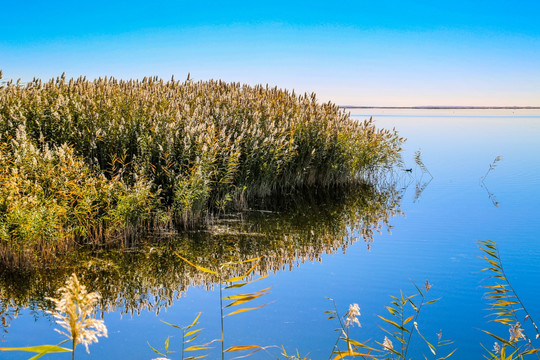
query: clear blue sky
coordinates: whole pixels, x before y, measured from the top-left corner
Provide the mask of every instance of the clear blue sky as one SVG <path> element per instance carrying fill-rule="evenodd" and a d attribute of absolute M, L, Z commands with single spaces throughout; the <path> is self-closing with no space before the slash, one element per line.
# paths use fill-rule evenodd
<path fill-rule="evenodd" d="M 183 79 L 189 71 L 195 80 L 215 78 L 252 84 L 265 83 L 299 91 L 315 91 L 321 100 L 353 105 L 540 105 L 540 1 L 404 1 L 274 1 L 268 2 L 246 1 L 228 2 L 136 1 L 123 2 L 105 1 L 79 2 L 78 1 L 3 1 L 1 8 L 0 35 L 0 66 L 6 78 L 49 78 L 65 72 L 69 76 L 86 75 L 90 78 L 109 75 L 121 78 L 139 78 L 147 75 Z"/>

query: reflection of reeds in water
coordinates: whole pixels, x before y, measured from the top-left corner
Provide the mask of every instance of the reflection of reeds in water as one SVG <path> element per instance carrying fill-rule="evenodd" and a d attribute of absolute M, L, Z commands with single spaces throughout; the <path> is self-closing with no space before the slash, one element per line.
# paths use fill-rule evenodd
<path fill-rule="evenodd" d="M 14 319 L 18 317 L 19 311 L 19 307 L 15 305 L 14 299 L 8 299 L 2 298 L 0 301 L 0 326 L 2 330 L 2 335 L 7 334 L 9 326 Z M 0 341 L 2 341 L 1 336 Z"/>
<path fill-rule="evenodd" d="M 401 171 L 388 172 L 384 176 L 397 186 L 404 190 L 408 189 L 414 182 L 415 186 L 415 191 L 413 201 L 413 203 L 417 202 L 426 189 L 433 180 L 433 176 L 424 163 L 422 159 L 422 153 L 421 148 L 414 153 L 415 167 L 405 167 L 403 161 L 400 161 L 397 169 Z"/>
<path fill-rule="evenodd" d="M 399 212 L 400 195 L 392 186 L 384 187 L 365 186 L 338 192 L 306 195 L 303 202 L 284 199 L 280 201 L 258 204 L 265 212 L 252 211 L 225 217 L 206 229 L 160 239 L 146 240 L 140 239 L 136 247 L 106 249 L 97 252 L 81 251 L 76 254 L 66 256 L 56 267 L 20 269 L 0 268 L 0 300 L 14 309 L 29 306 L 46 309 L 50 304 L 42 300 L 46 297 L 53 297 L 65 278 L 75 271 L 102 296 L 100 307 L 105 310 L 135 313 L 145 310 L 158 312 L 169 306 L 191 286 L 204 286 L 211 289 L 218 280 L 215 276 L 199 272 L 182 262 L 173 252 L 177 252 L 182 256 L 208 268 L 214 268 L 222 263 L 263 256 L 257 266 L 257 272 L 261 274 L 292 268 L 306 261 L 319 261 L 322 254 L 343 251 L 354 241 L 364 240 L 371 244 L 374 234 L 387 226 L 391 217 Z M 248 271 L 248 266 L 240 265 L 238 271 Z M 224 276 L 233 276 L 225 269 Z"/>
<path fill-rule="evenodd" d="M 424 163 L 421 157 L 422 154 L 420 149 L 415 152 L 414 158 L 416 166 L 421 169 L 421 173 L 420 178 L 416 181 L 415 188 L 415 194 L 413 202 L 417 202 L 420 197 L 424 191 L 431 182 L 433 180 L 433 176 L 428 169 Z M 424 177 L 425 174 L 429 175 L 429 180 L 425 181 Z"/>
<path fill-rule="evenodd" d="M 498 162 L 502 160 L 502 156 L 498 155 L 494 160 L 489 166 L 489 167 L 487 171 L 484 175 L 484 176 L 480 178 L 480 186 L 484 188 L 486 191 L 490 200 L 495 207 L 499 207 L 500 203 L 496 200 L 494 193 L 490 192 L 485 181 L 487 177 L 496 167 L 498 163 Z"/>
<path fill-rule="evenodd" d="M 361 327 L 359 319 L 360 311 L 358 304 L 351 304 L 345 315 L 341 316 L 335 303 L 333 310 L 326 311 L 329 319 L 337 319 L 340 327 L 336 330 L 339 334 L 328 359 L 337 360 L 350 358 L 379 359 L 383 360 L 396 359 L 405 360 L 409 358 L 409 348 L 415 333 L 426 345 L 434 360 L 444 360 L 452 356 L 456 350 L 441 352 L 444 347 L 453 343 L 442 339 L 442 331 L 438 332 L 436 342 L 432 342 L 420 331 L 419 316 L 423 307 L 434 303 L 439 299 L 427 300 L 427 294 L 432 286 L 427 279 L 423 289 L 414 284 L 418 294 L 407 296 L 402 292 L 397 296 L 392 296 L 391 305 L 386 307 L 388 316 L 378 316 L 384 323 L 382 330 L 387 334 L 381 342 L 375 341 L 379 348 L 353 339 L 350 332 L 355 324 Z M 530 355 L 538 355 L 540 349 L 534 346 L 532 337 L 528 336 L 523 324 L 530 323 L 536 333 L 535 340 L 540 337 L 540 331 L 507 277 L 502 262 L 497 245 L 493 240 L 479 241 L 479 246 L 488 265 L 483 271 L 489 272 L 489 279 L 495 283 L 485 286 L 487 290 L 485 295 L 489 302 L 490 315 L 494 317 L 493 321 L 508 327 L 509 336 L 499 335 L 483 330 L 496 340 L 491 350 L 483 346 L 487 353 L 484 358 L 491 360 L 522 360 Z M 225 353 L 239 351 L 256 350 L 248 354 L 237 358 L 247 357 L 257 351 L 269 349 L 276 346 L 263 347 L 255 345 L 232 346 L 225 350 L 223 321 L 225 317 L 257 309 L 267 305 L 239 309 L 224 315 L 225 310 L 232 306 L 241 305 L 265 295 L 269 288 L 250 293 L 223 296 L 223 291 L 229 289 L 237 289 L 266 277 L 266 275 L 254 280 L 247 280 L 250 273 L 254 272 L 258 258 L 219 264 L 218 270 L 212 270 L 194 263 L 176 254 L 183 261 L 200 272 L 217 276 L 220 289 L 221 339 L 215 340 L 221 342 L 221 358 L 225 359 Z M 62 295 L 61 299 L 53 299 L 59 312 L 67 312 L 67 315 L 58 315 L 64 322 L 63 326 L 72 330 L 71 323 L 78 322 L 79 318 L 87 319 L 93 311 L 97 295 L 87 294 L 74 275 L 61 290 Z M 43 345 L 24 348 L 10 348 L 0 347 L 0 351 L 23 351 L 38 352 L 37 358 L 49 352 L 64 352 L 70 350 L 54 345 Z M 189 330 L 197 324 L 200 312 L 191 325 L 184 327 L 166 323 L 182 331 L 182 359 L 184 359 L 184 345 L 197 338 L 200 329 Z M 61 304 L 66 303 L 74 303 L 70 296 L 74 296 L 78 307 L 87 305 L 89 310 L 77 310 L 75 316 L 69 315 L 71 311 Z M 289 355 L 283 347 L 280 355 L 289 360 L 308 360 L 307 356 L 302 358 L 297 350 L 296 355 Z M 164 354 L 152 347 L 154 351 L 168 359 L 170 338 L 166 338 Z M 190 352 L 209 349 L 208 344 L 190 346 Z M 235 276 L 226 280 L 223 276 L 223 269 L 232 269 Z M 237 269 L 240 264 L 246 264 L 249 268 L 245 273 L 238 275 Z M 197 355 L 186 359 L 204 358 L 208 355 Z M 71 335 L 74 351 L 76 344 L 75 336 Z M 97 327 L 105 329 L 104 324 L 98 321 Z M 231 301 L 228 305 L 224 305 L 223 300 Z M 68 318 L 77 318 L 73 322 Z M 424 353 L 423 358 L 429 358 Z"/>

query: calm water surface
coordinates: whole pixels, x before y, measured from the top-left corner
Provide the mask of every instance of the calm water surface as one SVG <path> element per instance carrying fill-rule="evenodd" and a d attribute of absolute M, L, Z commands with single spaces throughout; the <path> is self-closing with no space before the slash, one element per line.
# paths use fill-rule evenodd
<path fill-rule="evenodd" d="M 146 245 L 129 253 L 82 257 L 61 271 L 26 275 L 16 279 L 4 274 L 0 290 L 7 332 L 2 336 L 4 346 L 24 346 L 60 342 L 63 338 L 53 331 L 55 324 L 40 308 L 46 304 L 42 296 L 50 296 L 72 270 L 85 274 L 91 289 L 100 291 L 106 299 L 104 318 L 110 335 L 90 347 L 90 355 L 81 346 L 77 351 L 77 359 L 151 359 L 157 357 L 146 343 L 162 349 L 164 340 L 171 335 L 171 350 L 178 350 L 179 334 L 159 320 L 186 325 L 201 311 L 202 342 L 219 337 L 219 295 L 208 278 L 189 269 L 168 254 L 171 247 L 201 263 L 211 263 L 242 256 L 265 255 L 260 271 L 270 273 L 269 277 L 253 285 L 252 290 L 273 286 L 265 300 L 274 302 L 260 310 L 225 319 L 226 346 L 247 344 L 278 345 L 316 359 L 328 359 L 336 337 L 336 323 L 326 319 L 324 312 L 333 306 L 326 297 L 334 298 L 343 314 L 351 303 L 359 303 L 362 328 L 355 328 L 350 336 L 358 340 L 382 341 L 384 337 L 377 314 L 384 314 L 391 295 L 415 293 L 411 281 L 421 284 L 427 279 L 434 285 L 429 296 L 442 299 L 421 313 L 418 323 L 424 335 L 434 341 L 440 329 L 444 338 L 454 340 L 455 359 L 482 359 L 481 342 L 491 349 L 493 341 L 479 329 L 487 329 L 507 338 L 509 329 L 487 322 L 480 269 L 484 268 L 477 245 L 477 239 L 492 239 L 499 244 L 507 275 L 534 318 L 540 321 L 540 211 L 540 113 L 527 111 L 405 111 L 361 110 L 351 114 L 360 121 L 372 115 L 379 127 L 394 127 L 407 139 L 403 166 L 414 171 L 400 175 L 394 188 L 367 189 L 358 194 L 336 199 L 307 199 L 307 205 L 276 215 L 276 208 L 294 209 L 294 205 L 267 205 L 271 212 L 257 212 L 246 220 L 231 218 L 215 227 L 211 239 L 199 234 L 170 239 L 165 245 Z M 430 351 L 418 340 L 412 350 L 414 358 L 420 359 Z M 416 166 L 413 154 L 420 149 L 424 163 L 433 178 Z M 1 353 L 1 359 L 27 359 L 23 353 Z M 498 155 L 503 157 L 481 182 L 491 164 Z M 273 359 L 268 353 L 259 352 L 252 359 Z M 381 234 L 368 235 L 377 222 L 381 227 Z M 217 344 L 208 358 L 219 358 Z M 69 359 L 69 355 L 61 354 L 47 358 Z M 385 217 L 391 226 L 391 234 L 386 230 Z M 395 214 L 399 207 L 403 215 Z"/>

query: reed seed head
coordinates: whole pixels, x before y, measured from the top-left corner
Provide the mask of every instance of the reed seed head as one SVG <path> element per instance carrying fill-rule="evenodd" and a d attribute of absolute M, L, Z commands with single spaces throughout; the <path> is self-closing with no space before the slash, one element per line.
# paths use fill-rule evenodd
<path fill-rule="evenodd" d="M 385 349 L 390 351 L 393 350 L 393 344 L 391 340 L 386 336 L 385 336 L 383 344 L 383 346 Z"/>
<path fill-rule="evenodd" d="M 526 339 L 525 334 L 524 334 L 520 324 L 519 322 L 516 322 L 516 324 L 512 326 L 511 325 L 509 330 L 510 336 L 510 342 L 518 341 L 521 337 L 521 339 Z"/>
<path fill-rule="evenodd" d="M 99 320 L 95 319 L 96 306 L 101 296 L 97 292 L 88 293 L 85 286 L 80 284 L 75 274 L 72 274 L 65 286 L 59 289 L 60 299 L 48 298 L 56 305 L 56 310 L 50 313 L 56 318 L 57 324 L 64 328 L 67 332 L 54 329 L 72 340 L 73 344 L 73 352 L 79 342 L 86 347 L 86 351 L 89 353 L 88 345 L 94 342 L 98 342 L 98 337 L 107 336 L 107 329 L 103 320 Z"/>
<path fill-rule="evenodd" d="M 426 280 L 425 285 L 425 290 L 428 291 L 431 289 L 432 285 L 433 284 L 430 284 L 428 280 Z"/>
<path fill-rule="evenodd" d="M 500 348 L 501 350 L 499 343 L 497 342 L 495 342 L 493 347 L 493 351 L 495 354 L 499 354 L 500 352 Z"/>
<path fill-rule="evenodd" d="M 350 304 L 348 312 L 346 314 L 346 319 L 345 323 L 346 327 L 349 327 L 355 323 L 360 327 L 361 327 L 361 323 L 359 321 L 357 317 L 361 315 L 359 305 L 355 303 L 356 304 Z"/>

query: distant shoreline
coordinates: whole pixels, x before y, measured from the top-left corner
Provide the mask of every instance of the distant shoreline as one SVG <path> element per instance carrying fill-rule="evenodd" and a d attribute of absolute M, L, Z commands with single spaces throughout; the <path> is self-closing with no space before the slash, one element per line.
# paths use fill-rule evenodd
<path fill-rule="evenodd" d="M 523 109 L 528 110 L 535 110 L 540 109 L 540 107 L 534 106 L 525 106 L 527 107 L 519 106 L 500 107 L 488 106 L 408 106 L 410 107 L 404 106 L 357 106 L 343 105 L 339 108 L 350 109 L 408 109 L 431 110 L 435 109 L 468 110 L 519 110 Z"/>

